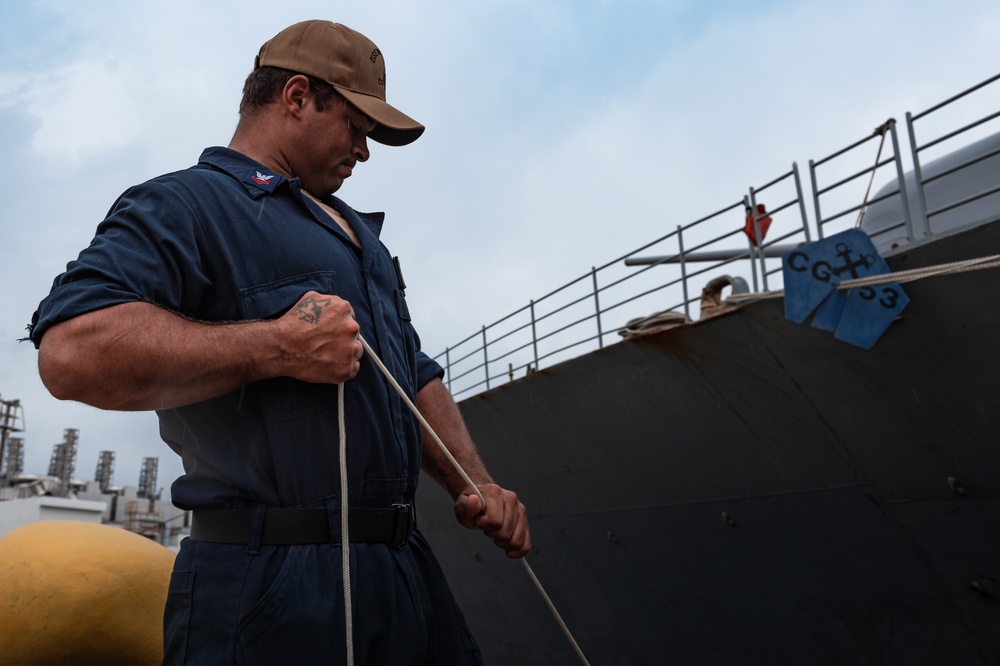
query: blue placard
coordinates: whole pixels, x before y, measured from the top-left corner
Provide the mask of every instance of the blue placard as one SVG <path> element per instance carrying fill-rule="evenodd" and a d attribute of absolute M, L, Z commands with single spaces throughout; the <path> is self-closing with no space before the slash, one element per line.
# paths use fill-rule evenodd
<path fill-rule="evenodd" d="M 802 323 L 836 288 L 829 280 L 814 276 L 814 265 L 816 254 L 813 246 L 818 244 L 808 244 L 782 255 L 784 287 L 784 301 L 786 318 L 796 323 Z"/>
<path fill-rule="evenodd" d="M 847 295 L 837 291 L 837 284 L 846 280 L 889 273 L 889 268 L 877 251 L 867 234 L 857 229 L 851 229 L 819 241 L 801 246 L 782 255 L 786 317 L 793 322 L 802 323 L 815 312 L 812 325 L 823 330 L 834 331 L 837 338 L 869 349 L 909 301 L 898 285 L 891 285 L 853 290 Z"/>
<path fill-rule="evenodd" d="M 831 293 L 822 301 L 816 310 L 812 323 L 813 327 L 832 332 L 836 331 L 847 300 L 847 295 L 835 289 L 832 289 Z"/>
<path fill-rule="evenodd" d="M 844 341 L 869 350 L 908 303 L 909 299 L 898 284 L 890 284 L 852 289 L 848 294 L 843 312 L 836 329 L 835 337 Z"/>

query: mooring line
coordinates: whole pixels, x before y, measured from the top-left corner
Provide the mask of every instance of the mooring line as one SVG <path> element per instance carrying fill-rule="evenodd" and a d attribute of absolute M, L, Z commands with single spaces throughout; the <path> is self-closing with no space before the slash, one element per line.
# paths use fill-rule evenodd
<path fill-rule="evenodd" d="M 347 666 L 354 666 L 353 628 L 349 536 L 349 513 L 348 490 L 349 486 L 346 461 L 347 448 L 346 443 L 346 422 L 344 416 L 344 384 L 340 383 L 338 387 L 338 401 L 340 476 L 341 490 L 340 505 L 342 571 L 343 579 L 345 616 L 345 634 L 346 662 Z"/>
<path fill-rule="evenodd" d="M 838 291 L 846 292 L 858 288 L 891 284 L 902 284 L 927 278 L 996 268 L 1000 268 L 1000 255 L 990 255 L 977 258 L 958 261 L 852 279 L 842 281 L 834 285 Z M 732 294 L 724 301 L 738 305 L 773 298 L 780 298 L 784 296 L 784 289 L 764 292 Z"/>
<path fill-rule="evenodd" d="M 383 363 L 364 338 L 359 333 L 359 338 L 365 351 L 374 362 L 430 436 L 454 468 L 479 499 L 484 511 L 487 503 L 478 488 L 445 445 Z M 520 561 L 524 569 L 540 594 L 580 660 L 586 666 L 590 666 L 589 662 L 550 598 L 524 557 Z M 343 421 L 343 408 L 340 412 L 341 423 Z M 344 390 L 341 383 L 340 391 Z M 347 503 L 342 501 L 342 506 Z"/>

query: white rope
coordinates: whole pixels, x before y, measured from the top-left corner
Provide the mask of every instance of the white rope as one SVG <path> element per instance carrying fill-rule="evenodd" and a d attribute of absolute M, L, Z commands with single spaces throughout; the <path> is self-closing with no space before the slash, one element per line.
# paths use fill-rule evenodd
<path fill-rule="evenodd" d="M 358 335 L 365 351 L 374 362 L 399 395 L 410 410 L 429 434 L 432 439 L 454 468 L 479 499 L 484 511 L 486 506 L 485 500 L 478 488 L 425 419 L 380 359 L 374 352 L 365 339 Z M 519 559 L 526 572 L 545 602 L 556 621 L 571 644 L 580 661 L 586 666 L 591 666 L 547 593 L 544 589 L 524 557 Z M 340 427 L 344 428 L 342 419 Z M 342 406 L 340 412 L 343 416 Z"/>
<path fill-rule="evenodd" d="M 840 291 L 847 291 L 857 288 L 890 284 L 901 284 L 935 276 L 948 275 L 1000 267 L 1000 255 L 992 255 L 984 257 L 971 259 L 883 274 L 842 281 L 835 286 Z M 733 294 L 727 298 L 725 302 L 746 303 L 784 296 L 784 290 L 774 291 L 740 294 Z"/>
<path fill-rule="evenodd" d="M 844 281 L 838 284 L 838 290 L 848 290 L 861 287 L 910 282 L 929 277 L 948 275 L 1000 267 L 1000 255 L 993 255 L 974 259 L 964 260 L 892 273 L 871 276 Z"/>
<path fill-rule="evenodd" d="M 475 484 L 437 435 L 389 371 L 364 338 L 358 335 L 365 351 L 374 362 L 424 428 L 425 428 L 445 456 L 469 487 L 471 487 L 485 509 L 486 503 L 483 496 Z"/>
<path fill-rule="evenodd" d="M 566 637 L 570 643 L 579 660 L 586 666 L 590 666 L 589 662 L 576 641 L 571 632 L 548 595 L 537 578 L 526 559 L 522 557 L 519 561 L 527 574 L 539 592 L 550 611 Z"/>
<path fill-rule="evenodd" d="M 348 480 L 346 458 L 347 449 L 346 444 L 346 424 L 344 414 L 344 384 L 340 383 L 338 389 L 339 441 L 341 502 L 340 512 L 341 526 L 341 544 L 345 618 L 346 653 L 348 666 L 354 666 L 353 631 L 349 535 L 349 524 Z"/>

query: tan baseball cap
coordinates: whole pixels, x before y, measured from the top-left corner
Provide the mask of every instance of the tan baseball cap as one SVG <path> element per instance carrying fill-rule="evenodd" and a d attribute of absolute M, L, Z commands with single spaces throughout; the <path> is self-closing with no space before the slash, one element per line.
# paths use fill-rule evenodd
<path fill-rule="evenodd" d="M 361 111 L 378 124 L 369 136 L 372 140 L 386 145 L 401 146 L 415 141 L 426 128 L 386 102 L 386 70 L 383 56 L 377 46 L 363 35 L 343 25 L 321 20 L 311 20 L 295 24 L 283 30 L 262 46 L 255 60 L 255 69 L 261 66 L 277 67 L 312 76 L 326 81 Z"/>

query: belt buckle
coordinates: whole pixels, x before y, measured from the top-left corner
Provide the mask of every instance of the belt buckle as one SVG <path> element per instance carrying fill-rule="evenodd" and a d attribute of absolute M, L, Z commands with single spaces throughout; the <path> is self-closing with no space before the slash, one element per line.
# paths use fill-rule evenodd
<path fill-rule="evenodd" d="M 394 524 L 394 532 L 392 544 L 393 547 L 400 548 L 405 545 L 407 540 L 413 529 L 413 517 L 412 506 L 408 504 L 394 503 L 391 508 L 396 510 L 396 514 Z"/>

